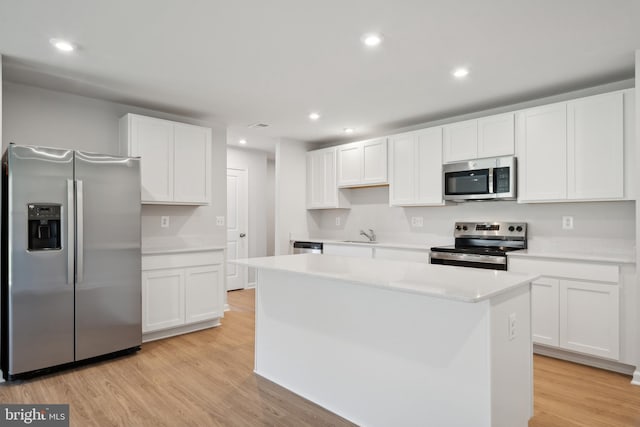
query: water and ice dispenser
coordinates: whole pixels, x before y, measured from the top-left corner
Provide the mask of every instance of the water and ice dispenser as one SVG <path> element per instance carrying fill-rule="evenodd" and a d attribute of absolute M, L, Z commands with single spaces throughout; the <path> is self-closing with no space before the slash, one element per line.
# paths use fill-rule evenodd
<path fill-rule="evenodd" d="M 28 204 L 28 250 L 33 251 L 44 250 L 61 249 L 61 205 L 57 204 Z"/>

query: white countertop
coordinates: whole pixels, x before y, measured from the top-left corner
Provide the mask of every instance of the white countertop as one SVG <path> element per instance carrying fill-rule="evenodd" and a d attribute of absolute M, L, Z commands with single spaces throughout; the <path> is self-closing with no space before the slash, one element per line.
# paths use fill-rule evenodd
<path fill-rule="evenodd" d="M 560 260 L 569 260 L 582 261 L 603 262 L 621 264 L 635 264 L 635 257 L 631 254 L 606 253 L 565 251 L 553 250 L 550 251 L 546 250 L 542 251 L 538 250 L 525 249 L 510 252 L 507 254 L 508 258 L 514 258 L 518 257 L 527 258 L 542 258 Z"/>
<path fill-rule="evenodd" d="M 536 275 L 490 270 L 484 270 L 461 267 L 443 266 L 424 263 L 384 260 L 378 259 L 308 254 L 244 259 L 230 262 L 255 268 L 282 271 L 333 279 L 393 290 L 467 302 L 479 302 L 527 284 L 540 276 Z"/>
<path fill-rule="evenodd" d="M 595 251 L 583 252 L 571 250 L 556 249 L 530 249 L 514 251 L 508 253 L 508 257 L 530 257 L 582 261 L 588 261 L 624 264 L 636 264 L 635 254 L 627 252 L 615 252 L 603 250 L 602 252 Z M 314 239 L 312 238 L 307 241 L 320 242 L 327 244 L 374 247 L 379 247 L 429 251 L 432 246 L 442 246 L 446 244 L 409 244 L 389 242 L 382 242 L 368 243 L 364 240 L 362 243 L 358 242 L 334 240 L 318 238 Z"/>
<path fill-rule="evenodd" d="M 348 245 L 359 246 L 385 247 L 386 248 L 408 249 L 429 251 L 432 245 L 422 244 L 410 244 L 387 242 L 381 242 L 377 241 L 372 243 L 363 240 L 362 242 L 352 241 L 329 240 L 325 239 L 311 239 L 308 241 L 321 242 L 324 244 Z"/>
<path fill-rule="evenodd" d="M 143 238 L 141 251 L 142 255 L 150 255 L 161 254 L 178 253 L 197 252 L 217 250 L 223 250 L 227 247 L 223 245 L 216 245 L 207 240 L 196 237 L 184 237 L 180 238 L 176 237 L 168 238 Z"/>

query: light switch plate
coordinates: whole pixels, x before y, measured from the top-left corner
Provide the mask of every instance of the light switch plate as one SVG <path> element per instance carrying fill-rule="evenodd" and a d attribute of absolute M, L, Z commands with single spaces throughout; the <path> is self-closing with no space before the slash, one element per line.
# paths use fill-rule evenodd
<path fill-rule="evenodd" d="M 170 224 L 170 217 L 168 216 L 161 216 L 161 221 L 160 226 L 163 228 L 168 228 Z"/>
<path fill-rule="evenodd" d="M 225 224 L 225 217 L 223 216 L 216 216 L 216 225 L 219 226 L 224 226 Z"/>
<path fill-rule="evenodd" d="M 341 220 L 340 216 L 336 216 L 335 222 L 336 226 L 340 226 L 341 224 Z"/>

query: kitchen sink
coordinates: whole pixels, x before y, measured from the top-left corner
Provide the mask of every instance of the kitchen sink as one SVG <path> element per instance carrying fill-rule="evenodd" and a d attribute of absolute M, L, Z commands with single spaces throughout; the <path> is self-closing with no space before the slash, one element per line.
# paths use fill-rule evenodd
<path fill-rule="evenodd" d="M 379 242 L 375 241 L 371 241 L 355 240 L 345 240 L 340 242 L 347 243 L 354 243 L 371 244 L 376 244 Z"/>

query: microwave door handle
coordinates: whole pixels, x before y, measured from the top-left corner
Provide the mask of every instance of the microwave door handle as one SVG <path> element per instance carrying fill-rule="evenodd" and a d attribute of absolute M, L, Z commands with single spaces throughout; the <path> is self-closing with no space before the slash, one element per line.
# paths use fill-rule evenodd
<path fill-rule="evenodd" d="M 488 192 L 489 194 L 493 194 L 494 192 L 494 168 L 489 168 L 488 171 Z"/>

